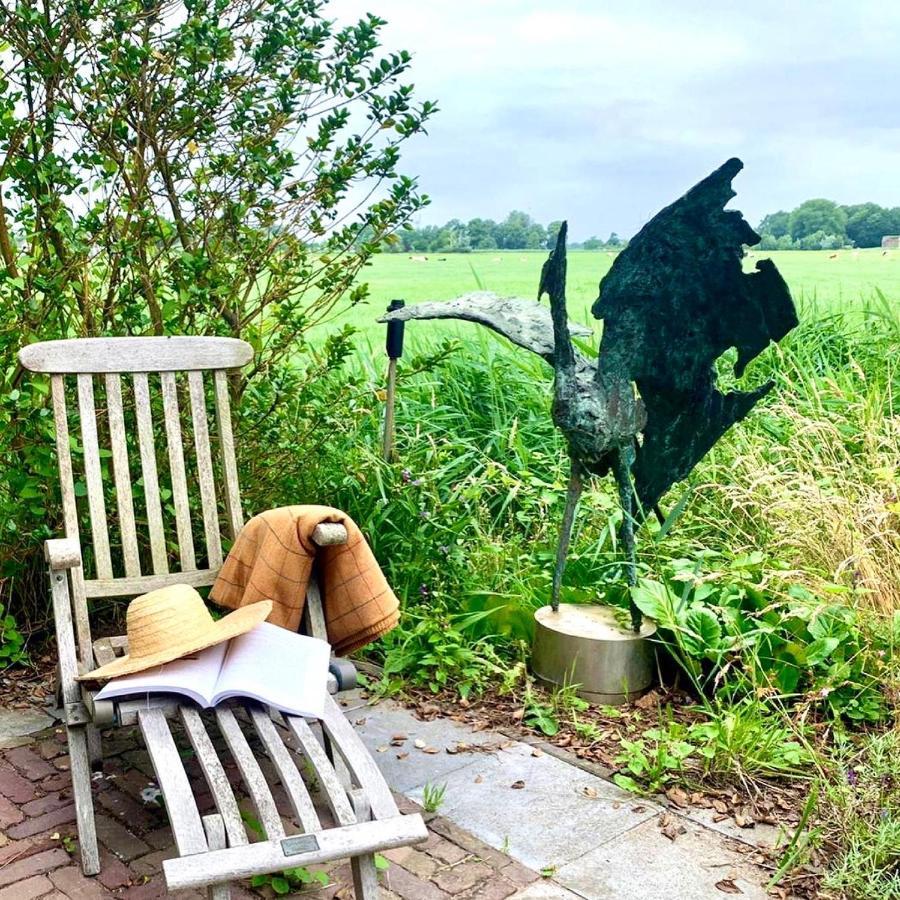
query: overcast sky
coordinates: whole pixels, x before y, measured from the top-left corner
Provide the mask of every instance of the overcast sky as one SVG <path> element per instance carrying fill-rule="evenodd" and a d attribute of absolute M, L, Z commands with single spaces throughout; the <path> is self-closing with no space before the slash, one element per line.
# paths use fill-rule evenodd
<path fill-rule="evenodd" d="M 384 43 L 414 53 L 413 77 L 420 97 L 438 100 L 441 109 L 429 126 L 429 135 L 416 137 L 405 147 L 403 170 L 418 177 L 433 203 L 420 217 L 421 223 L 441 223 L 450 218 L 501 217 L 515 207 L 543 222 L 568 217 L 573 238 L 634 233 L 650 216 L 730 156 L 742 157 L 746 167 L 735 183 L 739 195 L 733 202 L 755 225 L 763 214 L 821 195 L 846 203 L 868 201 L 900 206 L 900 4 L 883 0 L 753 0 L 631 0 L 627 2 L 504 0 L 333 0 L 329 13 L 341 20 L 369 10 L 388 20 Z"/>

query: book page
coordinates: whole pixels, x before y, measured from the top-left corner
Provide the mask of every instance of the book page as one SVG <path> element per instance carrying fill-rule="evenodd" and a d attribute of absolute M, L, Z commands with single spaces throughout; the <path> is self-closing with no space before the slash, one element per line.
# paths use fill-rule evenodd
<path fill-rule="evenodd" d="M 210 707 L 229 642 L 224 642 L 192 655 L 145 671 L 112 679 L 95 697 L 99 700 L 154 693 L 177 693 L 188 697 L 202 707 Z"/>
<path fill-rule="evenodd" d="M 231 640 L 212 699 L 215 704 L 229 697 L 247 696 L 271 705 L 286 713 L 318 718 L 322 716 L 327 685 L 330 646 L 326 641 L 297 634 L 264 621 L 251 631 Z"/>

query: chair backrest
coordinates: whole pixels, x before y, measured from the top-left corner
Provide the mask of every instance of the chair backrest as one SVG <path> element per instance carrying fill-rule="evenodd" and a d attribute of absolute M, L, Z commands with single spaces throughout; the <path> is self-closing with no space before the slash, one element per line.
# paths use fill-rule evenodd
<path fill-rule="evenodd" d="M 80 338 L 36 343 L 23 348 L 18 356 L 24 368 L 50 376 L 66 538 L 78 539 L 86 566 L 72 573 L 73 604 L 81 656 L 90 645 L 86 598 L 131 596 L 177 582 L 201 586 L 212 584 L 223 560 L 222 535 L 235 536 L 243 524 L 229 403 L 228 371 L 244 366 L 252 357 L 252 347 L 237 339 L 209 337 Z M 80 471 L 74 468 L 69 423 L 70 412 L 79 419 Z M 136 518 L 131 464 L 140 469 L 143 499 Z M 79 535 L 79 505 L 86 500 L 89 535 Z M 111 481 L 103 478 L 103 459 L 110 459 Z M 210 434 L 212 417 L 218 451 L 214 456 Z M 207 394 L 212 398 L 214 418 L 207 411 Z M 145 533 L 139 533 L 137 521 L 146 522 Z M 169 570 L 176 557 L 178 572 Z M 191 431 L 192 441 L 185 441 L 185 431 Z M 111 516 L 118 527 L 110 530 Z M 203 538 L 200 548 L 194 534 Z"/>

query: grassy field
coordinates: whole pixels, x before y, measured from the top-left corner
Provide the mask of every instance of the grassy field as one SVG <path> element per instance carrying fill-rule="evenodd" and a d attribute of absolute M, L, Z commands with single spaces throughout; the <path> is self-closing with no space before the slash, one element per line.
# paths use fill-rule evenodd
<path fill-rule="evenodd" d="M 472 290 L 485 289 L 502 294 L 534 297 L 542 264 L 547 254 L 543 251 L 508 251 L 437 255 L 411 257 L 406 254 L 383 254 L 375 258 L 363 276 L 370 286 L 370 302 L 339 318 L 339 322 L 350 321 L 375 343 L 381 340 L 382 328 L 374 321 L 391 298 L 401 298 L 411 303 L 427 300 L 446 300 Z M 881 250 L 843 251 L 786 251 L 750 254 L 746 261 L 751 269 L 757 258 L 767 256 L 773 259 L 789 284 L 802 315 L 821 314 L 853 306 L 880 303 L 876 288 L 892 301 L 900 303 L 900 251 L 883 254 Z M 603 251 L 571 251 L 568 261 L 568 292 L 570 313 L 573 319 L 590 322 L 590 305 L 596 297 L 598 282 L 612 264 L 614 254 Z M 456 325 L 441 325 L 438 333 L 459 333 Z M 462 326 L 467 332 L 476 326 Z"/>

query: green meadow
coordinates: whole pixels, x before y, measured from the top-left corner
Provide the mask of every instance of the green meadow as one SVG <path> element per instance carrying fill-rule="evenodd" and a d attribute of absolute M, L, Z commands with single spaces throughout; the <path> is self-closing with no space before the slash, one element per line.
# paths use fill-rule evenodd
<path fill-rule="evenodd" d="M 367 337 L 377 342 L 382 328 L 375 321 L 390 300 L 397 297 L 411 303 L 429 300 L 446 300 L 476 289 L 490 290 L 500 294 L 533 297 L 546 251 L 488 251 L 465 254 L 425 255 L 387 254 L 378 255 L 360 277 L 370 285 L 369 301 L 337 319 L 337 323 L 350 322 Z M 745 263 L 751 269 L 758 258 L 771 257 L 789 284 L 802 317 L 816 317 L 853 308 L 879 307 L 900 297 L 900 251 L 869 250 L 749 252 Z M 570 316 L 589 324 L 591 304 L 596 297 L 599 281 L 611 265 L 616 253 L 604 251 L 570 251 L 568 258 L 568 289 Z M 460 333 L 458 325 L 442 324 L 437 327 L 440 334 Z M 461 326 L 469 334 L 477 326 Z M 432 330 L 436 326 L 422 324 L 417 327 Z"/>

